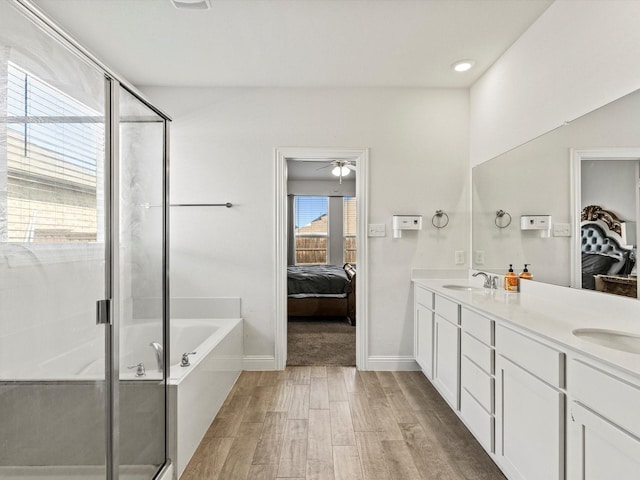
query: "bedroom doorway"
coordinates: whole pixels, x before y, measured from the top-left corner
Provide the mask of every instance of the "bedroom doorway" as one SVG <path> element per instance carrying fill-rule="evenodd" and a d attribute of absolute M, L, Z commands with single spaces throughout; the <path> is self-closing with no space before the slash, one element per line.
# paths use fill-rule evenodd
<path fill-rule="evenodd" d="M 355 365 L 362 370 L 366 368 L 367 349 L 366 342 L 366 234 L 366 178 L 368 151 L 363 149 L 303 148 L 277 148 L 276 153 L 277 176 L 276 303 L 275 362 L 277 370 L 288 365 Z M 291 277 L 291 293 L 287 287 Z"/>
<path fill-rule="evenodd" d="M 640 298 L 640 289 L 637 289 L 637 247 L 640 236 L 640 164 L 640 148 L 628 147 L 614 147 L 597 149 L 572 149 L 571 156 L 572 195 L 573 235 L 574 241 L 571 242 L 571 286 L 575 288 L 588 288 Z M 624 290 L 617 290 L 584 284 L 582 256 L 581 233 L 581 210 L 588 205 L 592 211 L 594 206 L 603 211 L 617 216 L 622 223 L 621 238 L 617 238 L 615 234 L 611 234 L 618 242 L 628 257 L 623 270 L 611 276 L 618 277 L 628 277 L 627 284 L 633 280 L 633 284 L 625 285 Z M 629 286 L 634 290 L 630 295 Z"/>

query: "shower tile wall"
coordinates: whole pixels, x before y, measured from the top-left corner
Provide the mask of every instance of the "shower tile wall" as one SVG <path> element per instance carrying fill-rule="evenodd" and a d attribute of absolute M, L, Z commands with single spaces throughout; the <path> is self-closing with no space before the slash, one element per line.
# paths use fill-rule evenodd
<path fill-rule="evenodd" d="M 94 382 L 70 382 L 65 384 L 40 382 L 25 384 L 0 383 L 0 466 L 41 465 L 103 465 L 105 455 L 104 438 L 96 436 L 90 432 L 104 431 L 104 416 L 95 416 L 95 405 L 102 400 L 104 393 L 95 389 Z M 137 464 L 158 465 L 163 462 L 164 424 L 164 403 L 155 393 L 158 387 L 156 381 L 132 381 L 121 383 L 120 392 L 122 402 L 128 408 L 121 411 L 121 436 L 120 455 L 122 464 Z"/>

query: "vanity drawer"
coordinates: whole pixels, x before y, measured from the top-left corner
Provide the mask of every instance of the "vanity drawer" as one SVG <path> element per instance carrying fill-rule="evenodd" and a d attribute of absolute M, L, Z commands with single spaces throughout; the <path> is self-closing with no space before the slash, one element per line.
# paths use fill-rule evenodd
<path fill-rule="evenodd" d="M 416 285 L 414 291 L 415 298 L 415 302 L 430 310 L 434 310 L 434 299 L 433 301 L 434 296 L 433 292 L 427 290 L 420 286 Z"/>
<path fill-rule="evenodd" d="M 556 387 L 564 388 L 564 364 L 565 354 L 539 342 L 514 331 L 501 325 L 496 325 L 495 332 L 495 342 L 497 354 L 502 355 L 544 381 Z"/>
<path fill-rule="evenodd" d="M 461 415 L 466 424 L 487 452 L 495 452 L 494 441 L 494 417 L 483 408 L 464 388 L 461 393 Z"/>
<path fill-rule="evenodd" d="M 461 310 L 461 322 L 463 330 L 468 332 L 475 337 L 488 345 L 493 345 L 494 337 L 494 321 L 484 316 L 463 307 Z"/>
<path fill-rule="evenodd" d="M 463 355 L 461 365 L 461 384 L 462 390 L 468 391 L 482 406 L 486 410 L 491 413 L 494 411 L 493 378 L 466 357 Z"/>
<path fill-rule="evenodd" d="M 574 399 L 636 436 L 640 436 L 640 386 L 634 385 L 578 360 L 574 360 L 569 364 L 568 381 L 568 389 Z"/>
<path fill-rule="evenodd" d="M 459 324 L 459 305 L 455 302 L 440 296 L 436 294 L 434 300 L 435 312 L 442 317 L 457 325 Z"/>
<path fill-rule="evenodd" d="M 483 370 L 488 374 L 494 374 L 494 352 L 492 348 L 484 344 L 466 332 L 463 332 L 462 339 L 462 344 L 461 348 L 463 355 L 467 357 L 478 365 Z"/>

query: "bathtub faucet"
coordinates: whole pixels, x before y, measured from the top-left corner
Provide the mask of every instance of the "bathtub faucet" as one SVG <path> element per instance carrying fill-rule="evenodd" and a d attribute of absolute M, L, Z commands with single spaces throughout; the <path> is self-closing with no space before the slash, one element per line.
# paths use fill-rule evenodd
<path fill-rule="evenodd" d="M 150 346 L 154 348 L 159 372 L 163 372 L 163 347 L 160 343 L 156 342 L 152 342 L 151 341 Z"/>
<path fill-rule="evenodd" d="M 193 355 L 197 353 L 198 352 L 186 352 L 184 353 L 183 353 L 181 361 L 181 367 L 186 367 L 191 365 L 189 359 L 189 355 Z"/>

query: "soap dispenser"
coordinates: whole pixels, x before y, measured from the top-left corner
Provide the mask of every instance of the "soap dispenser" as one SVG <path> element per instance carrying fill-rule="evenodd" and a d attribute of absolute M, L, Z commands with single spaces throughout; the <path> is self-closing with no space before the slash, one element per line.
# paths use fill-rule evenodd
<path fill-rule="evenodd" d="M 518 288 L 519 280 L 518 276 L 513 272 L 512 264 L 510 264 L 508 272 L 504 275 L 504 287 L 505 291 L 510 292 L 518 292 Z"/>
<path fill-rule="evenodd" d="M 520 279 L 532 279 L 532 275 L 527 268 L 530 264 L 524 264 L 524 268 L 520 275 L 519 276 Z"/>

